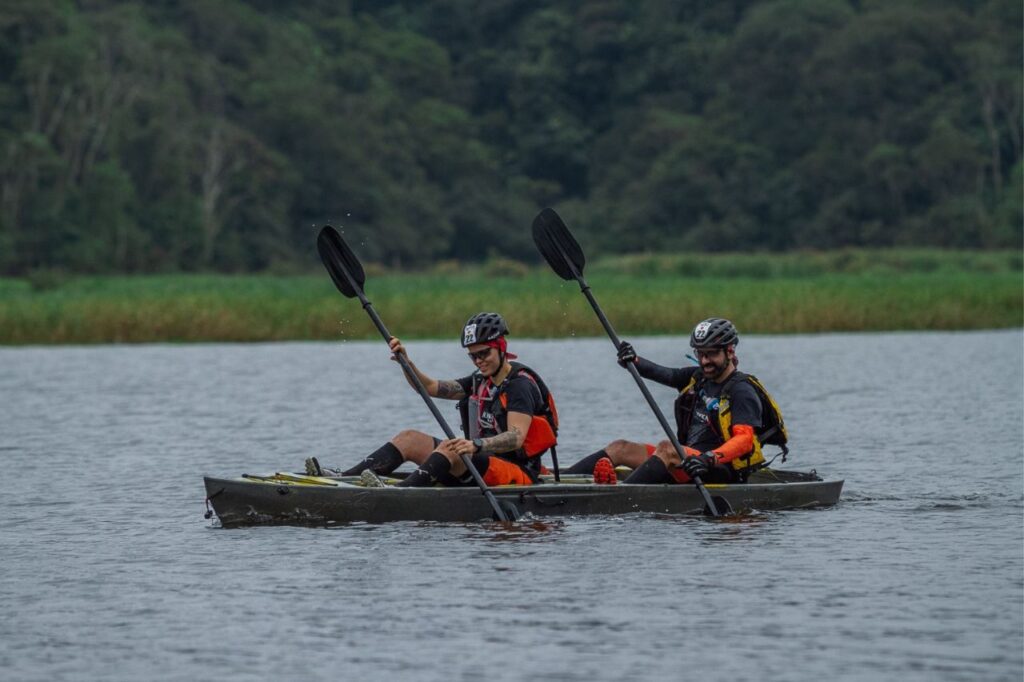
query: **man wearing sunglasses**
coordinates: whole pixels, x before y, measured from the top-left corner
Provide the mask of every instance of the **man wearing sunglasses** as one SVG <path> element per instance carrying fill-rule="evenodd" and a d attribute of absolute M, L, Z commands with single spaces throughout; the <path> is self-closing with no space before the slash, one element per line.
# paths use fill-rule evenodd
<path fill-rule="evenodd" d="M 307 473 L 319 475 L 360 475 L 365 485 L 380 486 L 378 475 L 388 475 L 407 460 L 419 466 L 397 486 L 474 485 L 473 481 L 460 456 L 469 454 L 475 467 L 488 485 L 530 485 L 538 480 L 541 470 L 541 455 L 556 444 L 557 414 L 550 393 L 537 373 L 514 360 L 517 356 L 507 351 L 508 326 L 498 313 L 482 312 L 470 318 L 464 326 L 460 342 L 477 369 L 471 374 L 455 380 L 438 380 L 426 375 L 409 360 L 409 365 L 432 397 L 459 401 L 465 437 L 443 441 L 421 431 L 403 430 L 352 468 L 339 472 L 322 469 L 314 457 L 307 460 Z M 389 345 L 394 356 L 407 354 L 400 340 L 392 337 Z"/>
<path fill-rule="evenodd" d="M 708 318 L 694 328 L 689 341 L 700 367 L 669 368 L 639 357 L 627 341 L 620 344 L 618 358 L 621 367 L 633 362 L 642 377 L 678 389 L 680 393 L 675 403 L 678 439 L 686 455 L 682 461 L 670 441 L 665 440 L 657 445 L 617 440 L 571 466 L 565 473 L 594 473 L 595 483 L 615 483 L 615 466 L 622 465 L 635 469 L 623 483 L 685 483 L 696 475 L 706 482 L 732 483 L 745 481 L 749 473 L 764 462 L 760 444 L 768 442 L 785 447 L 785 428 L 777 406 L 755 377 L 738 371 L 736 351 L 738 332 L 731 322 L 722 318 Z"/>

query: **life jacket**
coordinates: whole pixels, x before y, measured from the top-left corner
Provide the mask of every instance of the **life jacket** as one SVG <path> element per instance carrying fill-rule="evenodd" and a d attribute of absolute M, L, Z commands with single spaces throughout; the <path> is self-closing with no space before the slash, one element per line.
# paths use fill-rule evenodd
<path fill-rule="evenodd" d="M 781 412 L 776 402 L 755 376 L 735 370 L 723 386 L 717 408 L 717 420 L 712 418 L 708 421 L 712 429 L 724 442 L 731 437 L 732 416 L 730 402 L 730 389 L 736 381 L 746 381 L 754 388 L 761 402 L 762 408 L 762 427 L 755 431 L 752 451 L 745 456 L 734 459 L 729 463 L 738 471 L 743 471 L 760 466 L 766 461 L 762 452 L 762 444 L 772 444 L 781 448 L 784 462 L 787 451 L 788 435 Z M 692 420 L 695 403 L 706 380 L 698 369 L 691 377 L 689 382 L 681 391 L 675 402 L 675 415 L 677 423 L 677 435 L 681 443 L 685 441 Z"/>
<path fill-rule="evenodd" d="M 552 394 L 540 376 L 535 371 L 521 363 L 510 361 L 512 370 L 503 382 L 497 388 L 497 393 L 491 400 L 491 411 L 501 433 L 508 430 L 507 417 L 507 384 L 512 377 L 524 376 L 537 386 L 544 406 L 541 414 L 533 416 L 522 447 L 515 453 L 502 453 L 498 455 L 520 463 L 538 457 L 557 444 L 558 417 L 557 410 Z M 469 395 L 458 402 L 458 407 L 462 421 L 462 427 L 466 438 L 470 437 L 469 420 Z M 477 372 L 473 376 L 472 394 L 476 394 L 484 378 Z"/>

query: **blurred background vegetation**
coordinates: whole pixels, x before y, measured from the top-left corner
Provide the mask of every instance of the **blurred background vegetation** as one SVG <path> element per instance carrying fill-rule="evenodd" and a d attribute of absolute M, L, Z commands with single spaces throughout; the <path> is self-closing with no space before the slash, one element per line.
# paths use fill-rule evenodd
<path fill-rule="evenodd" d="M 0 6 L 0 275 L 20 277 L 37 273 L 295 272 L 314 266 L 314 231 L 325 221 L 339 226 L 362 257 L 395 268 L 483 260 L 537 263 L 527 226 L 541 206 L 555 205 L 591 254 L 822 250 L 852 247 L 1022 248 L 1022 8 L 1020 0 L 591 0 L 315 0 L 299 3 L 228 0 L 5 0 Z M 647 267 L 705 267 L 695 259 Z M 780 261 L 778 268 L 829 266 Z"/>
<path fill-rule="evenodd" d="M 935 249 L 846 249 L 826 252 L 774 254 L 641 254 L 605 257 L 588 264 L 588 281 L 621 334 L 685 334 L 697 320 L 724 313 L 745 333 L 987 329 L 1024 326 L 1024 295 L 1021 253 L 1012 251 L 955 251 Z M 379 333 L 357 304 L 341 296 L 325 273 L 269 276 L 264 274 L 72 275 L 40 270 L 24 278 L 0 278 L 0 345 L 136 342 L 335 340 L 379 339 Z M 529 265 L 503 257 L 476 263 L 439 262 L 431 268 L 412 272 L 388 271 L 376 265 L 367 267 L 366 291 L 393 331 L 405 338 L 457 339 L 466 318 L 477 311 L 497 309 L 508 319 L 514 338 L 601 336 L 604 331 L 574 282 L 559 280 L 546 264 Z"/>

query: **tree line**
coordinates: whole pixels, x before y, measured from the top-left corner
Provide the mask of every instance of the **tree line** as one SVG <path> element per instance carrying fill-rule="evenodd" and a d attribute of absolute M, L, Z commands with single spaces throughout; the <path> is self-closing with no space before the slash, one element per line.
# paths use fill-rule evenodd
<path fill-rule="evenodd" d="M 257 271 L 311 263 L 316 227 L 329 221 L 348 233 L 365 259 L 412 266 L 440 259 L 536 258 L 527 226 L 541 206 L 555 205 L 593 253 L 823 249 L 852 246 L 1022 247 L 1022 8 L 1019 0 L 495 0 L 317 0 L 301 3 L 229 0 L 5 0 L 0 12 L 0 275 L 55 268 L 76 272 Z"/>

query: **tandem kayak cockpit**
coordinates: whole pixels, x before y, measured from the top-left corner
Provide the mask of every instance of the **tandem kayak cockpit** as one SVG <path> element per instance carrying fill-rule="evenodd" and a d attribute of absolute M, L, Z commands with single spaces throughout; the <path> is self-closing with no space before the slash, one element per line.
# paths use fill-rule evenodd
<path fill-rule="evenodd" d="M 472 522 L 494 518 L 491 505 L 477 487 L 365 487 L 357 476 L 332 478 L 280 472 L 263 475 L 244 475 L 238 478 L 204 477 L 208 506 L 224 527 L 255 525 L 331 525 L 358 522 L 379 523 L 400 521 Z M 705 500 L 694 486 L 677 484 L 629 485 L 594 484 L 592 477 L 563 475 L 559 483 L 546 475 L 538 485 L 490 487 L 494 496 L 503 507 L 521 515 L 544 517 L 654 513 L 698 515 L 704 512 Z M 711 495 L 725 499 L 733 511 L 798 509 L 831 506 L 838 502 L 844 481 L 821 479 L 817 474 L 766 468 L 752 474 L 745 484 L 706 484 Z"/>

